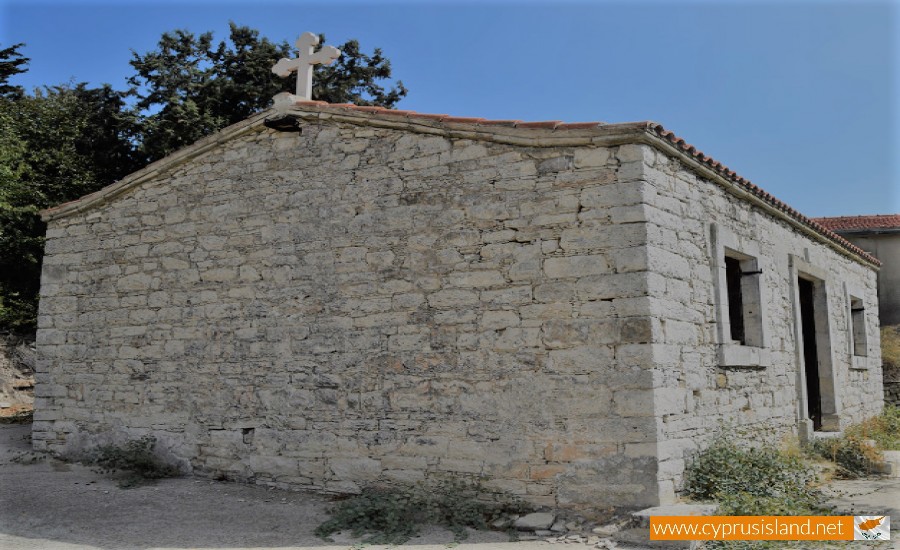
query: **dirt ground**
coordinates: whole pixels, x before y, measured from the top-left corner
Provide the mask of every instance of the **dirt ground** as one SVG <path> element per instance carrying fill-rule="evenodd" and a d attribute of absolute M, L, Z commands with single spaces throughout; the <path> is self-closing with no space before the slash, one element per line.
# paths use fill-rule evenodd
<path fill-rule="evenodd" d="M 0 550 L 96 550 L 217 548 L 238 550 L 311 548 L 325 550 L 349 549 L 360 541 L 347 536 L 337 536 L 332 544 L 314 536 L 314 528 L 327 518 L 329 499 L 317 495 L 187 477 L 162 480 L 153 485 L 121 490 L 112 480 L 83 466 L 37 457 L 30 450 L 30 424 L 0 425 Z M 863 513 L 888 513 L 900 524 L 900 479 L 856 482 L 830 487 L 834 499 L 848 510 L 856 509 Z M 470 531 L 470 537 L 458 547 L 470 549 L 549 550 L 555 546 L 543 541 L 509 543 L 505 533 Z M 429 529 L 403 547 L 412 550 L 435 550 L 454 547 L 453 534 L 441 529 Z M 867 548 L 867 543 L 848 543 L 855 549 Z M 565 544 L 565 548 L 590 548 L 583 544 Z"/>
<path fill-rule="evenodd" d="M 200 548 L 235 549 L 273 549 L 314 548 L 324 550 L 347 549 L 360 541 L 349 536 L 335 536 L 332 544 L 314 536 L 313 530 L 326 519 L 330 502 L 327 498 L 307 493 L 270 490 L 262 487 L 192 478 L 165 479 L 149 486 L 121 490 L 114 481 L 83 466 L 46 459 L 30 461 L 30 425 L 0 425 L 0 550 L 173 549 Z M 510 543 L 507 535 L 499 532 L 472 531 L 463 546 L 475 549 L 506 548 L 518 550 L 547 549 L 549 545 L 543 541 Z M 453 546 L 454 534 L 442 529 L 428 529 L 405 546 L 417 550 L 436 550 Z"/>

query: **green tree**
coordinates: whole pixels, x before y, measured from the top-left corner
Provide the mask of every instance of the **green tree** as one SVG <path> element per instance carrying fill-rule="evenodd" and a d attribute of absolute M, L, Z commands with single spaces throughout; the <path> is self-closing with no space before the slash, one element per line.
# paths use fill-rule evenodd
<path fill-rule="evenodd" d="M 372 105 L 393 108 L 400 99 L 407 95 L 407 90 L 400 80 L 388 91 L 378 82 L 391 77 L 390 61 L 384 57 L 380 48 L 375 48 L 372 57 L 360 51 L 358 40 L 349 40 L 339 48 L 343 54 L 333 64 L 325 66 L 321 65 L 316 66 L 313 90 L 313 99 L 327 101 L 331 103 L 352 103 L 358 105 Z M 320 34 L 320 44 L 325 42 L 325 36 Z"/>
<path fill-rule="evenodd" d="M 272 74 L 271 67 L 282 57 L 294 57 L 293 49 L 287 42 L 275 43 L 260 37 L 258 31 L 231 23 L 229 38 L 214 45 L 212 33 L 194 34 L 184 30 L 165 33 L 155 50 L 141 55 L 134 52 L 131 64 L 136 72 L 128 81 L 138 99 L 136 106 L 142 113 L 141 151 L 147 161 L 156 160 L 226 126 L 237 122 L 268 107 L 273 96 L 280 92 L 293 90 L 294 77 L 282 78 Z M 352 102 L 363 105 L 394 106 L 407 92 L 401 81 L 387 91 L 380 83 L 391 76 L 390 62 L 377 47 L 372 56 L 362 53 L 357 40 L 351 40 L 340 47 L 344 54 L 333 66 L 317 67 L 313 97 L 335 103 Z"/>
<path fill-rule="evenodd" d="M 21 86 L 8 85 L 9 78 L 17 74 L 23 73 L 28 70 L 22 66 L 26 66 L 31 59 L 24 57 L 18 50 L 25 44 L 19 43 L 4 49 L 0 49 L 0 96 L 7 97 L 20 97 L 24 92 Z"/>
<path fill-rule="evenodd" d="M 134 132 L 133 121 L 125 109 L 123 94 L 106 86 L 92 89 L 83 84 L 52 87 L 13 99 L 0 98 L 0 327 L 21 331 L 30 330 L 35 325 L 45 227 L 37 211 L 95 191 L 139 167 L 131 141 Z"/>
<path fill-rule="evenodd" d="M 266 108 L 276 93 L 293 90 L 293 78 L 279 79 L 270 69 L 280 57 L 294 57 L 295 53 L 287 42 L 273 43 L 251 28 L 231 24 L 229 39 L 214 45 L 211 32 L 197 36 L 181 30 L 163 34 L 157 49 L 142 55 L 134 54 L 131 63 L 136 72 L 129 80 L 130 90 L 118 91 L 107 85 L 92 89 L 84 83 L 47 87 L 29 94 L 8 79 L 25 71 L 29 60 L 20 53 L 21 43 L 0 50 L 0 329 L 29 330 L 35 327 L 45 227 L 37 212 L 95 191 L 151 162 L 218 130 Z M 344 54 L 334 66 L 317 68 L 315 98 L 337 103 L 347 102 L 392 107 L 408 92 L 399 81 L 388 91 L 379 83 L 391 77 L 390 63 L 377 48 L 371 56 L 363 53 L 354 39 L 341 46 Z"/>
<path fill-rule="evenodd" d="M 25 142 L 21 140 L 14 128 L 14 114 L 9 110 L 10 102 L 6 99 L 0 99 L 0 327 L 16 330 L 28 330 L 36 315 L 37 274 L 35 268 L 39 264 L 43 241 L 40 237 L 44 231 L 36 214 L 38 209 L 36 205 L 40 198 L 37 192 L 20 179 L 25 169 L 24 159 L 27 147 Z"/>

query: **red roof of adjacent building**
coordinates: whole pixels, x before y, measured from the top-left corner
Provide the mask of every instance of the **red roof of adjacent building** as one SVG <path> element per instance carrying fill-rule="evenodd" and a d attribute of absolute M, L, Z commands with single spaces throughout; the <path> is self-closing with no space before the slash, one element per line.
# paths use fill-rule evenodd
<path fill-rule="evenodd" d="M 900 214 L 882 214 L 878 215 L 845 216 L 837 217 L 812 218 L 812 219 L 831 231 L 855 231 L 878 230 L 896 230 L 900 229 Z"/>

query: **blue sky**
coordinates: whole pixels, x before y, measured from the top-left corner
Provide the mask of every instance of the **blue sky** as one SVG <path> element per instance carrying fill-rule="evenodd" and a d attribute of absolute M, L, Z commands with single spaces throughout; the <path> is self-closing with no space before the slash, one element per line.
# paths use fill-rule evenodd
<path fill-rule="evenodd" d="M 271 40 L 292 42 L 304 31 L 324 33 L 333 46 L 356 37 L 365 51 L 380 46 L 410 93 L 397 107 L 431 113 L 506 119 L 622 122 L 653 119 L 805 214 L 823 216 L 900 212 L 900 1 L 701 1 L 662 0 L 534 2 L 333 1 L 329 2 L 145 1 L 94 1 L 0 0 L 0 46 L 25 41 L 24 53 L 32 59 L 29 72 L 13 81 L 29 87 L 76 81 L 125 88 L 132 50 L 143 53 L 155 47 L 162 32 L 182 27 L 195 32 L 213 31 L 218 40 L 226 37 L 229 20 L 256 28 Z"/>

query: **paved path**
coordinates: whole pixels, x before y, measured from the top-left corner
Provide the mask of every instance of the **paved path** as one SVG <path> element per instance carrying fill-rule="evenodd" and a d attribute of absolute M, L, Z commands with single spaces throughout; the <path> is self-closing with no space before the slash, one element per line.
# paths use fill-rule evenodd
<path fill-rule="evenodd" d="M 306 493 L 269 490 L 263 487 L 188 478 L 161 480 L 155 485 L 122 490 L 112 481 L 83 466 L 46 459 L 30 462 L 30 425 L 0 425 L 0 550 L 99 550 L 216 548 L 233 550 L 310 548 L 324 550 L 348 549 L 357 541 L 348 537 L 327 544 L 312 532 L 327 516 L 329 501 L 323 497 Z M 878 481 L 837 482 L 832 488 L 835 503 L 845 512 L 889 514 L 900 524 L 900 480 Z M 510 543 L 504 533 L 472 531 L 469 539 L 458 546 L 464 549 L 550 550 L 561 547 L 541 541 Z M 440 550 L 453 546 L 453 534 L 441 529 L 430 529 L 403 547 L 412 550 Z M 867 543 L 848 543 L 856 550 L 868 547 Z M 565 548 L 589 548 L 581 544 L 565 544 Z M 900 542 L 900 535 L 895 532 L 894 542 Z"/>
<path fill-rule="evenodd" d="M 842 480 L 833 482 L 825 487 L 825 492 L 828 497 L 828 502 L 835 507 L 834 515 L 885 515 L 891 517 L 891 539 L 892 545 L 888 548 L 900 548 L 900 478 L 882 479 Z"/>

